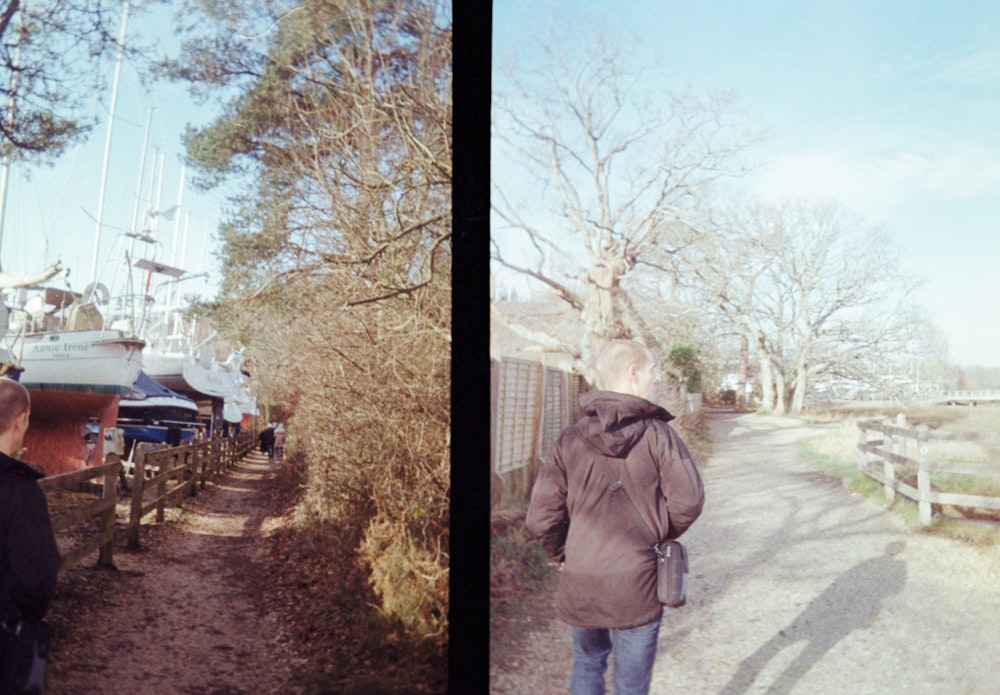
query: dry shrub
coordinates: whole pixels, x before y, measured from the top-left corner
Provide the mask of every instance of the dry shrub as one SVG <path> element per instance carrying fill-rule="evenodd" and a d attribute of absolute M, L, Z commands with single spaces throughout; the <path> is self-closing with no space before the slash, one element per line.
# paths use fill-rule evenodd
<path fill-rule="evenodd" d="M 371 568 L 370 582 L 381 600 L 384 612 L 397 618 L 410 630 L 423 637 L 442 637 L 447 625 L 448 572 L 447 565 L 442 563 L 442 554 L 440 549 L 433 553 L 415 542 L 405 525 L 378 518 L 370 523 L 360 548 L 361 556 Z"/>
<path fill-rule="evenodd" d="M 382 302 L 346 308 L 351 286 L 340 278 L 310 287 L 308 293 L 289 291 L 281 303 L 283 311 L 269 319 L 281 328 L 252 344 L 258 372 L 267 383 L 260 386 L 264 400 L 283 404 L 289 416 L 289 448 L 301 482 L 300 518 L 349 524 L 362 539 L 357 554 L 367 563 L 385 613 L 396 617 L 419 634 L 443 634 L 446 625 L 450 478 L 449 439 L 450 417 L 450 296 L 442 285 Z M 317 318 L 315 306 L 338 307 Z"/>

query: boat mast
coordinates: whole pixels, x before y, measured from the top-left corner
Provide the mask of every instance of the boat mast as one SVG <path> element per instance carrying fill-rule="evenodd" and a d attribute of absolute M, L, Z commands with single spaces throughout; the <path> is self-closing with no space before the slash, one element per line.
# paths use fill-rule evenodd
<path fill-rule="evenodd" d="M 97 282 L 97 270 L 100 246 L 101 229 L 103 224 L 103 213 L 111 144 L 121 68 L 123 58 L 125 37 L 129 7 L 129 0 L 123 0 L 122 20 L 118 45 L 118 52 L 114 74 L 108 122 L 101 175 L 99 199 L 97 211 L 94 247 L 91 277 L 93 281 Z"/>
<path fill-rule="evenodd" d="M 138 217 L 141 204 L 142 191 L 145 175 L 145 167 L 153 110 L 151 105 L 147 112 L 147 116 L 139 165 L 139 172 L 130 226 L 128 231 L 140 237 L 142 231 L 138 227 L 139 222 Z M 130 255 L 134 250 L 134 241 L 135 237 L 133 237 L 130 247 Z"/>

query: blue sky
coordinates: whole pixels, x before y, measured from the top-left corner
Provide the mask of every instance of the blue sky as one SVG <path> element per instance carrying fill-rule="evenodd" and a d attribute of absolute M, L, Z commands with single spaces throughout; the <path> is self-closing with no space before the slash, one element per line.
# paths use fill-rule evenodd
<path fill-rule="evenodd" d="M 4 270 L 36 272 L 57 259 L 71 270 L 68 280 L 74 289 L 81 290 L 92 281 L 101 177 L 107 131 L 114 63 L 110 60 L 104 78 L 108 87 L 90 99 L 88 112 L 100 119 L 86 142 L 67 150 L 54 165 L 28 168 L 18 164 L 12 168 L 7 198 L 3 242 L 0 257 Z M 110 287 L 116 280 L 112 273 L 122 265 L 121 235 L 131 224 L 137 193 L 141 201 L 138 226 L 143 227 L 143 210 L 150 207 L 150 186 L 154 170 L 154 147 L 163 153 L 162 187 L 156 186 L 151 196 L 161 195 L 160 209 L 166 210 L 177 204 L 180 189 L 183 148 L 179 139 L 186 123 L 205 124 L 213 116 L 209 108 L 197 106 L 187 95 L 184 85 L 162 84 L 143 88 L 134 67 L 126 61 L 122 65 L 111 145 L 97 263 L 97 279 Z M 171 219 L 160 219 L 157 231 L 159 242 L 157 260 L 179 266 L 194 274 L 208 272 L 210 277 L 190 280 L 180 285 L 181 292 L 214 296 L 219 280 L 213 253 L 218 246 L 215 235 L 224 204 L 222 193 L 199 193 L 190 185 L 191 173 L 189 169 L 180 212 Z M 155 17 L 130 13 L 127 34 L 156 35 L 169 20 L 166 8 Z M 148 109 L 153 108 L 143 186 L 137 191 Z M 144 244 L 134 247 L 134 258 L 146 249 Z"/>
<path fill-rule="evenodd" d="M 549 27 L 567 17 L 589 14 L 627 38 L 639 57 L 655 58 L 669 69 L 672 79 L 702 89 L 734 91 L 748 124 L 765 130 L 767 138 L 747 154 L 763 165 L 742 183 L 748 193 L 770 201 L 793 197 L 840 201 L 889 233 L 901 250 L 902 266 L 925 282 L 917 297 L 949 340 L 952 362 L 964 365 L 1000 366 L 1000 124 L 1000 4 L 989 2 L 757 2 L 676 2 L 672 0 L 570 2 L 562 0 L 497 0 L 494 4 L 494 62 L 504 60 L 535 27 Z"/>

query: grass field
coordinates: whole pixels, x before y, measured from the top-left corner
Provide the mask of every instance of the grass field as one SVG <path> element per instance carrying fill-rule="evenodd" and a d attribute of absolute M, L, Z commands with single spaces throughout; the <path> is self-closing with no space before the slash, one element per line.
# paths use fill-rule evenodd
<path fill-rule="evenodd" d="M 1000 436 L 1000 407 L 965 407 L 959 406 L 913 407 L 860 404 L 854 407 L 818 409 L 804 416 L 808 421 L 829 426 L 826 434 L 800 442 L 800 451 L 818 467 L 845 480 L 848 489 L 877 497 L 883 497 L 882 485 L 861 474 L 857 468 L 858 418 L 895 419 L 899 412 L 904 413 L 909 427 L 925 424 L 934 431 L 945 432 L 993 434 Z M 933 528 L 977 541 L 992 543 L 1000 536 L 1000 512 L 992 510 L 935 505 L 936 516 Z M 930 440 L 927 455 L 933 461 L 992 464 L 1000 464 L 1000 442 L 971 442 Z M 945 492 L 1000 497 L 1000 477 L 989 475 L 980 476 L 934 473 L 931 479 L 932 490 Z M 916 525 L 916 504 L 898 497 L 894 507 Z M 916 486 L 916 471 L 897 465 L 897 476 Z M 967 526 L 957 526 L 948 520 L 989 522 L 971 533 Z M 911 450 L 907 454 L 915 458 L 917 453 Z M 914 447 L 914 442 L 910 439 L 907 446 Z"/>

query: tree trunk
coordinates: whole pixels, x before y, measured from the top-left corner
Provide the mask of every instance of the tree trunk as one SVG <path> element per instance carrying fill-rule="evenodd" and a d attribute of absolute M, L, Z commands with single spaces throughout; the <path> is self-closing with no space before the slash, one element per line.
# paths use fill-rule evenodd
<path fill-rule="evenodd" d="M 774 378 L 770 359 L 766 352 L 763 351 L 763 347 L 759 346 L 761 350 L 759 358 L 759 379 L 762 391 L 761 405 L 761 409 L 765 411 L 773 411 L 775 407 Z"/>
<path fill-rule="evenodd" d="M 747 407 L 747 401 L 746 386 L 748 381 L 749 363 L 749 340 L 745 335 L 741 337 L 740 346 L 736 403 L 738 410 L 745 410 Z"/>
<path fill-rule="evenodd" d="M 807 365 L 804 359 L 800 358 L 796 366 L 796 372 L 791 407 L 791 413 L 796 415 L 802 412 L 804 405 L 805 396 L 808 388 L 808 380 Z"/>
<path fill-rule="evenodd" d="M 787 414 L 787 408 L 786 385 L 785 379 L 780 367 L 773 368 L 775 396 L 777 400 L 773 412 L 779 415 L 783 415 Z"/>
<path fill-rule="evenodd" d="M 625 269 L 625 261 L 613 249 L 606 252 L 594 262 L 587 276 L 582 317 L 585 326 L 590 334 L 602 340 L 609 340 L 631 337 L 622 320 L 620 304 L 618 300 L 620 278 Z"/>

